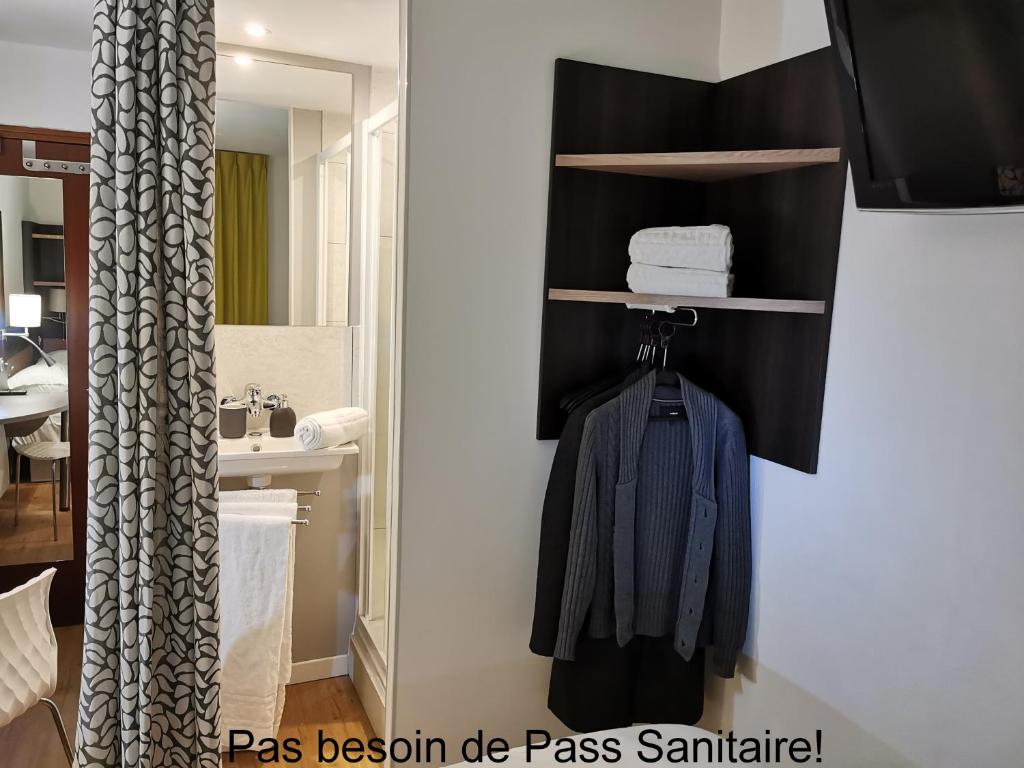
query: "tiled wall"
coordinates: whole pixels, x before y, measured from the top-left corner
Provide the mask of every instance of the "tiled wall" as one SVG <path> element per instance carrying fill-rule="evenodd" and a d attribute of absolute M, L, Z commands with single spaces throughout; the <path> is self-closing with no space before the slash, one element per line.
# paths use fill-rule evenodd
<path fill-rule="evenodd" d="M 230 394 L 243 398 L 246 384 L 251 382 L 262 384 L 264 394 L 287 394 L 291 406 L 299 419 L 313 412 L 349 405 L 351 400 L 352 329 L 348 327 L 309 327 L 217 325 L 215 333 L 216 347 L 218 400 Z"/>

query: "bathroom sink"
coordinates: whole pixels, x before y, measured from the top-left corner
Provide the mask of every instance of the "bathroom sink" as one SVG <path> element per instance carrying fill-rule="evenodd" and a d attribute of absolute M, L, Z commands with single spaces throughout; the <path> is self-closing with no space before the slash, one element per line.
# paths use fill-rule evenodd
<path fill-rule="evenodd" d="M 252 451 L 252 441 L 247 437 L 234 439 L 220 438 L 218 442 L 219 448 L 219 468 L 221 477 L 249 477 L 251 486 L 258 487 L 269 484 L 271 475 L 327 472 L 341 467 L 345 455 L 358 454 L 358 447 L 352 442 L 335 447 L 305 451 L 297 437 L 274 437 L 264 434 L 261 441 L 261 450 L 257 452 Z"/>

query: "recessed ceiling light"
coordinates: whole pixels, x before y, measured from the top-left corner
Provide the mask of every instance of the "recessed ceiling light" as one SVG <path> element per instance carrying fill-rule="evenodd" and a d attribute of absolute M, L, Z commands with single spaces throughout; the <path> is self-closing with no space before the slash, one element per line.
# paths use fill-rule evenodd
<path fill-rule="evenodd" d="M 235 62 L 238 66 L 245 67 L 252 65 L 253 61 L 252 57 L 246 54 L 237 54 L 233 57 Z"/>
<path fill-rule="evenodd" d="M 269 29 L 264 25 L 254 22 L 252 22 L 245 25 L 245 32 L 252 37 L 257 38 L 265 37 L 269 33 Z"/>

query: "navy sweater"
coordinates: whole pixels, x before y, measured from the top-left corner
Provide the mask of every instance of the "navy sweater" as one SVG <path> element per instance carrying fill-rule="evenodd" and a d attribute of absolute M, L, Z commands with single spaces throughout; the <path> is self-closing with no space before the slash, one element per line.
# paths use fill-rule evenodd
<path fill-rule="evenodd" d="M 673 636 L 676 650 L 688 660 L 699 645 L 712 647 L 712 669 L 721 676 L 731 677 L 746 634 L 751 574 L 748 462 L 742 425 L 734 413 L 714 397 L 679 376 L 684 421 L 649 421 L 657 374 L 651 373 L 587 416 L 578 459 L 572 522 L 555 657 L 572 661 L 577 640 L 586 622 L 589 636 L 598 638 L 614 636 L 624 646 L 634 635 Z"/>

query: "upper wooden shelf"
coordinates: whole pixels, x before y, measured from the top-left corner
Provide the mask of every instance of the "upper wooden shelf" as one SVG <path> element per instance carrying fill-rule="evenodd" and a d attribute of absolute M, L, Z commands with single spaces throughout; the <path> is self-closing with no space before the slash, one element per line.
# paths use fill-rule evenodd
<path fill-rule="evenodd" d="M 566 289 L 549 289 L 548 296 L 549 300 L 562 301 L 630 304 L 694 308 L 709 308 L 754 311 L 821 315 L 825 313 L 825 302 L 814 300 L 771 299 L 746 297 L 702 297 L 610 291 L 597 291 Z"/>
<path fill-rule="evenodd" d="M 568 154 L 556 155 L 555 166 L 560 167 L 697 181 L 712 182 L 824 164 L 838 163 L 842 154 L 837 146 L 813 149 L 752 150 L 708 152 L 658 153 Z"/>
<path fill-rule="evenodd" d="M 35 232 L 31 234 L 32 239 L 51 240 L 64 240 L 64 235 L 60 234 L 42 233 Z"/>

